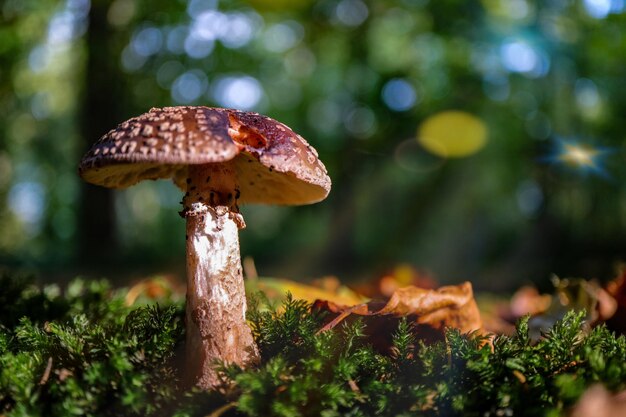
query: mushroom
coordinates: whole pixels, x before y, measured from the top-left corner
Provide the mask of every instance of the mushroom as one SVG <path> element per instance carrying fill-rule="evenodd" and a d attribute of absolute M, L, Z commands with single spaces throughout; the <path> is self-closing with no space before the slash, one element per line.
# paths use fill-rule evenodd
<path fill-rule="evenodd" d="M 245 226 L 238 203 L 256 203 L 290 205 L 308 204 L 323 200 L 330 191 L 331 181 L 315 150 L 300 136 L 283 124 L 259 114 L 229 109 L 183 106 L 152 109 L 147 113 L 122 123 L 102 137 L 84 156 L 79 167 L 80 176 L 87 182 L 111 188 L 126 188 L 146 179 L 172 178 L 175 184 L 184 191 L 182 216 L 186 219 L 187 300 L 186 305 L 186 361 L 191 383 L 206 389 L 218 386 L 220 377 L 215 369 L 216 360 L 244 367 L 258 362 L 259 354 L 246 320 L 246 303 L 239 248 L 238 231 Z"/>

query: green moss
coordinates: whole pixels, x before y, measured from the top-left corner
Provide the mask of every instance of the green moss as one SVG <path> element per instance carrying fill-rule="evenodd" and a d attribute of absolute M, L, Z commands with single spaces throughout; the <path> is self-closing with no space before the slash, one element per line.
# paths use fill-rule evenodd
<path fill-rule="evenodd" d="M 9 284 L 12 302 L 0 311 L 0 410 L 8 411 L 10 415 L 144 415 L 151 414 L 172 400 L 176 388 L 177 374 L 173 360 L 176 346 L 183 334 L 182 305 L 159 306 L 153 305 L 130 309 L 124 305 L 122 296 L 111 290 L 106 282 L 73 281 L 63 295 L 54 286 L 38 289 L 23 279 L 10 279 L 5 275 L 0 278 L 0 282 Z"/>
<path fill-rule="evenodd" d="M 587 330 L 582 313 L 570 313 L 535 343 L 529 338 L 528 319 L 519 322 L 515 336 L 497 336 L 491 348 L 482 337 L 449 330 L 444 342 L 426 346 L 415 339 L 410 324 L 400 320 L 389 355 L 378 352 L 369 344 L 365 322 L 360 320 L 317 334 L 323 319 L 311 313 L 307 303 L 288 297 L 278 310 L 253 301 L 249 318 L 263 358 L 260 367 L 249 371 L 227 366 L 223 370 L 233 382 L 225 394 L 180 390 L 178 360 L 184 338 L 183 305 L 175 302 L 130 308 L 124 305 L 123 293 L 114 291 L 104 282 L 74 281 L 63 293 L 56 287 L 37 288 L 27 281 L 5 275 L 0 278 L 0 414 L 11 416 L 120 416 L 149 415 L 204 416 L 221 409 L 219 415 L 266 416 L 448 416 L 558 415 L 572 405 L 590 384 L 601 382 L 611 390 L 626 389 L 626 339 L 614 335 L 602 326 Z"/>

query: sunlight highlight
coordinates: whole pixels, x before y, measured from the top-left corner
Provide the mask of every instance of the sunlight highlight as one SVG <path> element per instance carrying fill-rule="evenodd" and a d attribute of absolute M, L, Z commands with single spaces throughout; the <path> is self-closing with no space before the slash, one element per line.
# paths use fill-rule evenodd
<path fill-rule="evenodd" d="M 564 162 L 571 165 L 581 167 L 591 167 L 595 166 L 595 162 L 594 158 L 598 153 L 598 151 L 592 148 L 587 147 L 575 144 L 564 144 L 564 151 L 559 158 Z"/>
<path fill-rule="evenodd" d="M 589 144 L 582 143 L 574 140 L 557 139 L 551 154 L 544 158 L 545 161 L 556 165 L 560 165 L 576 171 L 584 175 L 589 174 L 597 175 L 604 178 L 609 179 L 611 175 L 606 171 L 605 162 L 606 157 L 614 151 L 610 149 L 601 147 L 595 147 Z"/>

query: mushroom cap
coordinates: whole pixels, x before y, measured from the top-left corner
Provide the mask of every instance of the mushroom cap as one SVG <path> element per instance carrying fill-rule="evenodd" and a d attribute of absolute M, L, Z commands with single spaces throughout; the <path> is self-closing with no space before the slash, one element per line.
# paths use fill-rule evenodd
<path fill-rule="evenodd" d="M 285 125 L 261 114 L 229 109 L 187 106 L 154 108 L 148 112 L 124 122 L 103 136 L 83 157 L 79 166 L 79 174 L 87 182 L 110 188 L 125 188 L 147 179 L 172 178 L 177 186 L 186 192 L 187 166 L 193 165 L 233 161 L 239 185 L 240 203 L 284 204 L 288 205 L 307 204 L 323 200 L 330 191 L 331 181 L 323 164 L 318 158 L 317 152 L 302 138 Z"/>

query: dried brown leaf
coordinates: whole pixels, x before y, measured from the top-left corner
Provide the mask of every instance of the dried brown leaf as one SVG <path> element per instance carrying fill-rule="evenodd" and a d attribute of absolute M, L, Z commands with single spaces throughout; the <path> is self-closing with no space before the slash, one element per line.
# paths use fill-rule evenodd
<path fill-rule="evenodd" d="M 609 295 L 614 299 L 616 304 L 614 313 L 607 321 L 607 326 L 613 330 L 626 335 L 626 266 L 620 272 L 617 278 L 607 284 L 606 290 Z"/>
<path fill-rule="evenodd" d="M 373 345 L 382 351 L 388 351 L 391 345 L 391 336 L 396 329 L 400 318 L 407 317 L 410 322 L 414 323 L 417 337 L 427 342 L 443 339 L 446 328 L 456 328 L 465 333 L 477 331 L 482 331 L 482 323 L 479 310 L 473 296 L 472 285 L 468 282 L 455 286 L 445 286 L 438 289 L 432 290 L 411 286 L 397 289 L 387 302 L 373 301 L 366 303 L 349 306 L 340 305 L 327 300 L 317 300 L 314 304 L 314 309 L 328 312 L 328 323 L 319 331 L 325 331 L 333 328 L 345 321 L 360 317 L 365 321 L 368 334 Z"/>
<path fill-rule="evenodd" d="M 598 384 L 591 387 L 584 393 L 570 414 L 571 417 L 586 417 L 590 416 L 599 417 L 622 417 L 626 415 L 626 403 L 625 392 L 614 395 L 609 392 L 603 386 Z"/>
<path fill-rule="evenodd" d="M 524 286 L 517 290 L 511 299 L 510 306 L 511 314 L 515 320 L 516 319 L 528 314 L 532 316 L 546 312 L 549 308 L 552 302 L 552 296 L 547 294 L 540 294 L 536 288 L 532 286 Z"/>

